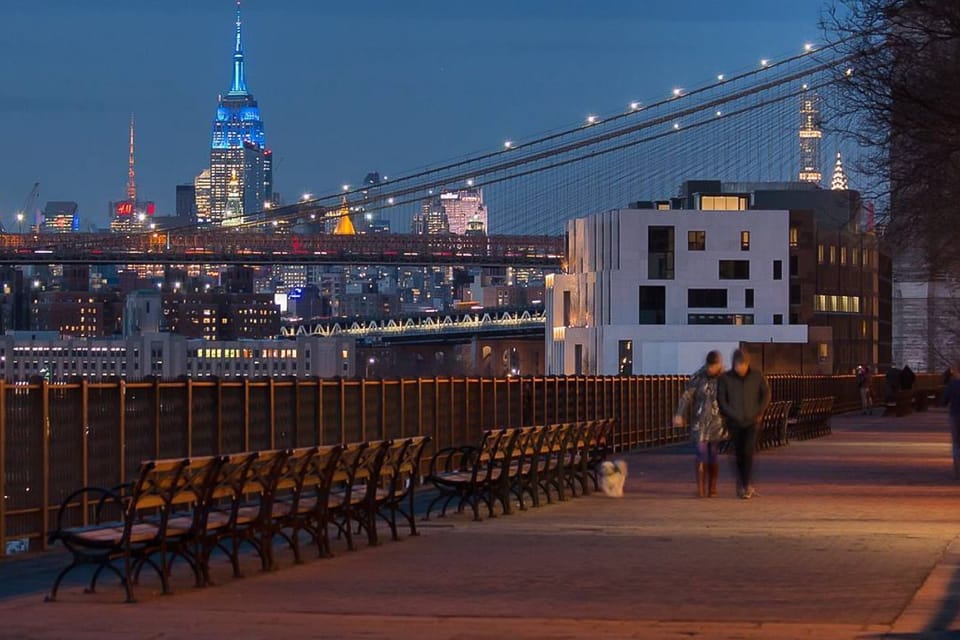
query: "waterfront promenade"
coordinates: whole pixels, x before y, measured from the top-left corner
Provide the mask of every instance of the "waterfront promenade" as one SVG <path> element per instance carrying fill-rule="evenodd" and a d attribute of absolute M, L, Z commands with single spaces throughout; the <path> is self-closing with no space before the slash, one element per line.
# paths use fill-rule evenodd
<path fill-rule="evenodd" d="M 122 604 L 121 591 L 106 580 L 98 595 L 84 595 L 77 581 L 64 586 L 58 603 L 43 603 L 43 593 L 65 556 L 49 554 L 0 562 L 0 638 L 428 638 L 917 638 L 960 637 L 960 484 L 953 482 L 945 414 L 938 411 L 901 418 L 835 417 L 833 435 L 761 453 L 758 463 L 760 497 L 750 501 L 736 500 L 729 467 L 722 467 L 720 498 L 695 500 L 692 457 L 684 446 L 623 455 L 631 466 L 625 499 L 616 500 L 597 495 L 478 523 L 461 516 L 425 522 L 422 536 L 350 553 L 337 546 L 335 558 L 293 566 L 288 556 L 280 554 L 280 571 L 260 575 L 250 561 L 245 579 L 231 579 L 224 563 L 217 563 L 216 587 L 194 590 L 186 573 L 174 576 L 176 594 L 165 598 L 150 592 L 159 586 L 146 577 L 135 605 Z"/>

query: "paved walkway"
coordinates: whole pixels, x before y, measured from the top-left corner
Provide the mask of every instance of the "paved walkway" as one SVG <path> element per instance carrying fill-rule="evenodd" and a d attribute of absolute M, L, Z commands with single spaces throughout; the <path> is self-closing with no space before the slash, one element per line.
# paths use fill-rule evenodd
<path fill-rule="evenodd" d="M 729 468 L 721 470 L 722 497 L 710 500 L 692 499 L 693 461 L 684 447 L 631 454 L 626 498 L 617 501 L 597 495 L 477 524 L 459 516 L 427 523 L 422 536 L 296 566 L 283 556 L 281 570 L 265 576 L 249 565 L 249 577 L 236 581 L 220 568 L 221 586 L 192 590 L 188 575 L 174 576 L 180 592 L 167 598 L 150 592 L 157 584 L 145 582 L 136 605 L 124 605 L 119 590 L 110 586 L 97 595 L 84 595 L 76 585 L 65 588 L 58 603 L 42 603 L 42 586 L 25 576 L 27 568 L 49 573 L 53 556 L 0 563 L 0 638 L 426 638 L 819 638 L 960 638 L 960 484 L 953 482 L 945 414 L 935 412 L 901 419 L 856 416 L 835 419 L 834 435 L 763 453 L 758 463 L 760 496 L 752 501 L 735 500 Z"/>

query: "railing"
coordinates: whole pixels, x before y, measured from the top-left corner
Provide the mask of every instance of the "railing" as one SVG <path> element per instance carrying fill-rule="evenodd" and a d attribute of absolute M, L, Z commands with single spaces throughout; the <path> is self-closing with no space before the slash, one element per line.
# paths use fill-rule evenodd
<path fill-rule="evenodd" d="M 483 429 L 609 418 L 617 420 L 614 444 L 619 449 L 659 446 L 684 441 L 687 431 L 673 427 L 671 417 L 686 379 L 681 376 L 620 377 L 430 378 L 389 380 L 319 379 L 279 379 L 232 381 L 172 381 L 10 385 L 0 381 L 0 496 L 0 555 L 5 554 L 8 540 L 25 541 L 33 548 L 45 549 L 51 514 L 65 496 L 80 486 L 112 487 L 132 479 L 141 460 L 420 435 L 431 435 L 437 448 L 476 440 Z M 797 401 L 806 397 L 834 396 L 836 411 L 854 409 L 860 401 L 853 376 L 770 376 L 774 398 Z M 88 510 L 78 503 L 74 516 L 79 520 Z"/>
<path fill-rule="evenodd" d="M 562 265 L 565 250 L 563 236 L 480 236 L 389 234 L 364 234 L 352 236 L 321 234 L 271 233 L 218 228 L 191 232 L 173 231 L 128 234 L 114 233 L 72 233 L 67 241 L 55 234 L 0 234 L 0 264 L 40 264 L 63 263 L 96 264 L 226 264 L 335 264 L 358 263 L 373 264 L 519 266 L 558 268 Z"/>

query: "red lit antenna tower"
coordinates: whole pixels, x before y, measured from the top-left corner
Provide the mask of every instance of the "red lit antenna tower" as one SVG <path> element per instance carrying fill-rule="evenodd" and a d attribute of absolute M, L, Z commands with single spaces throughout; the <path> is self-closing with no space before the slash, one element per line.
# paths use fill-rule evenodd
<path fill-rule="evenodd" d="M 137 194 L 135 174 L 135 153 L 134 120 L 133 114 L 131 114 L 129 132 L 129 150 L 128 171 L 127 194 L 127 198 L 131 203 L 135 203 L 137 199 Z"/>

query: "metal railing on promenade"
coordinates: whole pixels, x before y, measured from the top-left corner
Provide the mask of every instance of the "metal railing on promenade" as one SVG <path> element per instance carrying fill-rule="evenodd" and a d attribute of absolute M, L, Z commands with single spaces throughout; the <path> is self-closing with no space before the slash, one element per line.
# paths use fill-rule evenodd
<path fill-rule="evenodd" d="M 430 435 L 436 448 L 477 440 L 483 429 L 609 418 L 617 420 L 614 445 L 619 449 L 659 446 L 684 441 L 687 431 L 672 426 L 672 416 L 686 378 L 681 376 L 364 379 L 272 379 L 233 381 L 175 381 L 0 384 L 0 552 L 5 556 L 8 540 L 45 550 L 46 536 L 61 500 L 80 486 L 112 487 L 134 479 L 141 460 L 182 456 L 201 456 L 243 451 L 419 435 Z M 854 376 L 770 376 L 774 399 L 795 400 L 834 395 L 836 412 L 859 406 Z M 71 524 L 83 524 L 89 509 L 78 501 Z"/>

